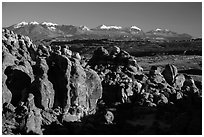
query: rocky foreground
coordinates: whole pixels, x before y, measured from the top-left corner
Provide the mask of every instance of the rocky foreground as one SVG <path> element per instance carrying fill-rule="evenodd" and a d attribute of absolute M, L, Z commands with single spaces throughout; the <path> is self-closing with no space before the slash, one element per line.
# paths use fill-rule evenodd
<path fill-rule="evenodd" d="M 29 37 L 16 34 L 9 30 L 3 28 L 2 33 L 2 101 L 3 105 L 2 114 L 2 134 L 202 134 L 202 91 L 197 86 L 193 78 L 185 74 L 179 74 L 176 66 L 169 64 L 163 68 L 155 66 L 151 67 L 149 74 L 145 74 L 142 67 L 138 64 L 135 58 L 125 51 L 115 46 L 109 51 L 102 47 L 98 48 L 94 53 L 91 59 L 87 61 L 77 53 L 72 52 L 67 46 L 60 46 L 56 45 L 52 46 L 35 45 Z"/>

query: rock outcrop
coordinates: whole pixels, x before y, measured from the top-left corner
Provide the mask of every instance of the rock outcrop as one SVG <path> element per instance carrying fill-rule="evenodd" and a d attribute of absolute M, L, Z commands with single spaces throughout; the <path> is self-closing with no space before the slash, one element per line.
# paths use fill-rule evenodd
<path fill-rule="evenodd" d="M 41 108 L 45 110 L 47 109 L 51 109 L 53 107 L 54 101 L 55 91 L 54 91 L 52 83 L 48 80 L 48 76 L 47 74 L 49 69 L 47 64 L 45 58 L 39 57 L 36 62 L 36 63 L 33 67 L 33 71 L 35 76 L 35 80 L 31 83 L 31 87 L 29 92 L 31 92 L 35 97 L 35 103 L 38 108 Z"/>
<path fill-rule="evenodd" d="M 93 134 L 99 131 L 102 133 L 101 127 L 106 127 L 107 131 L 117 133 L 109 128 L 116 128 L 119 133 L 125 133 L 125 131 L 130 131 L 127 119 L 131 121 L 134 116 L 138 120 L 142 115 L 147 115 L 147 118 L 156 118 L 154 122 L 143 122 L 144 126 L 138 125 L 138 121 L 133 124 L 137 130 L 131 132 L 141 134 L 148 130 L 151 133 L 159 133 L 182 134 L 189 129 L 189 134 L 201 132 L 194 127 L 194 125 L 200 128 L 199 117 L 202 104 L 201 89 L 198 89 L 193 78 L 185 74 L 179 74 L 176 66 L 168 64 L 163 68 L 160 66 L 152 66 L 148 74 L 145 74 L 142 67 L 138 64 L 136 58 L 132 56 L 127 52 L 114 45 L 110 52 L 103 47 L 96 49 L 92 57 L 86 64 L 80 54 L 73 52 L 66 46 L 53 45 L 51 46 L 37 45 L 33 44 L 29 37 L 15 34 L 7 29 L 3 29 L 2 36 L 2 78 L 3 128 L 3 134 L 47 134 L 56 132 L 62 134 L 68 133 L 73 134 L 82 134 L 90 129 L 95 131 L 87 132 Z M 167 121 L 168 128 L 163 132 L 160 131 L 162 128 L 159 123 Z M 122 131 L 121 128 L 126 130 Z M 144 131 L 138 131 L 144 129 Z"/>
<path fill-rule="evenodd" d="M 120 103 L 126 103 L 135 102 L 135 101 L 141 105 L 148 106 L 154 106 L 166 104 L 171 103 L 175 103 L 176 99 L 182 96 L 185 91 L 190 90 L 195 92 L 199 92 L 196 86 L 194 81 L 189 77 L 182 74 L 178 74 L 178 70 L 177 70 L 176 66 L 167 64 L 162 72 L 162 67 L 152 66 L 148 75 L 145 75 L 142 68 L 138 64 L 135 58 L 129 54 L 125 51 L 120 49 L 121 48 L 114 46 L 111 52 L 102 47 L 98 48 L 94 53 L 92 57 L 89 61 L 88 64 L 98 73 L 102 80 L 103 90 L 103 94 L 102 98 L 105 103 L 109 105 L 119 102 Z M 188 86 L 185 85 L 188 83 Z"/>
<path fill-rule="evenodd" d="M 81 60 L 79 53 L 73 53 L 66 47 L 52 46 L 52 47 L 41 45 L 35 46 L 27 36 L 18 35 L 9 30 L 3 29 L 2 41 L 3 57 L 3 65 L 2 69 L 3 75 L 2 84 L 3 104 L 10 104 L 16 107 L 16 111 L 13 112 L 20 117 L 17 121 L 21 126 L 16 128 L 21 134 L 42 134 L 41 126 L 44 125 L 48 126 L 48 125 L 61 119 L 67 122 L 72 121 L 69 116 L 75 117 L 74 121 L 79 121 L 84 116 L 96 113 L 96 108 L 97 100 L 101 98 L 102 94 L 102 88 L 101 81 L 98 75 L 94 70 L 83 67 L 80 62 Z M 21 116 L 21 109 L 25 109 L 25 115 Z"/>

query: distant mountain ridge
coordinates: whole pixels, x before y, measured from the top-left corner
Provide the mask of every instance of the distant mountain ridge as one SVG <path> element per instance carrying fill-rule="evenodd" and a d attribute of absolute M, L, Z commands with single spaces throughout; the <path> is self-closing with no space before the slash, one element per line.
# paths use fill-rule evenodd
<path fill-rule="evenodd" d="M 188 34 L 179 34 L 175 32 L 165 29 L 158 28 L 147 32 L 142 32 L 144 31 L 140 28 L 134 25 L 129 27 L 124 27 L 113 25 L 99 25 L 98 27 L 92 28 L 91 29 L 86 26 L 63 25 L 55 24 L 57 23 L 45 22 L 39 23 L 35 21 L 30 22 L 26 22 L 24 21 L 13 25 L 9 27 L 6 28 L 15 32 L 15 33 L 29 36 L 31 39 L 36 40 L 59 38 L 66 40 L 71 39 L 103 39 L 124 40 L 136 40 L 145 39 L 157 41 L 161 41 L 180 40 L 188 40 L 192 38 L 192 36 Z"/>

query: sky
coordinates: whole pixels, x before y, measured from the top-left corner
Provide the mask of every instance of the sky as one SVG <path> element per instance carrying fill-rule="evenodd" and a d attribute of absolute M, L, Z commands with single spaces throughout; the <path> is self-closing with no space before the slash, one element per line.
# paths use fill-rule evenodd
<path fill-rule="evenodd" d="M 7 27 L 20 22 L 25 21 L 27 22 L 36 21 L 40 23 L 45 21 L 59 24 L 74 25 L 79 26 L 84 25 L 90 28 L 94 28 L 98 26 L 103 24 L 108 25 L 114 25 L 126 27 L 131 26 L 136 26 L 140 28 L 145 32 L 158 28 L 168 29 L 175 32 L 180 33 L 186 33 L 191 35 L 194 37 L 202 37 L 202 3 L 200 2 L 148 2 L 108 2 L 78 2 L 74 3 L 68 2 L 9 2 L 2 2 L 2 26 Z"/>

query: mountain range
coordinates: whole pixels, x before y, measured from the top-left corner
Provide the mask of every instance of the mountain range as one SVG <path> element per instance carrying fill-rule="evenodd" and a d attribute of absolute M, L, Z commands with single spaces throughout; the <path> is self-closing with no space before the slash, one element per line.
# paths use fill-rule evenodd
<path fill-rule="evenodd" d="M 188 34 L 179 34 L 175 32 L 171 31 L 167 29 L 163 29 L 159 28 L 145 32 L 140 28 L 136 26 L 124 27 L 112 25 L 101 25 L 95 28 L 91 28 L 91 29 L 86 26 L 63 25 L 55 24 L 57 23 L 45 22 L 39 23 L 35 21 L 31 22 L 21 22 L 8 27 L 6 28 L 15 32 L 15 33 L 24 35 L 28 36 L 34 41 L 46 39 L 52 39 L 54 38 L 58 40 L 62 40 L 85 39 L 101 39 L 122 40 L 139 40 L 143 39 L 157 41 L 161 41 L 182 40 L 188 40 L 192 38 L 192 36 Z"/>

